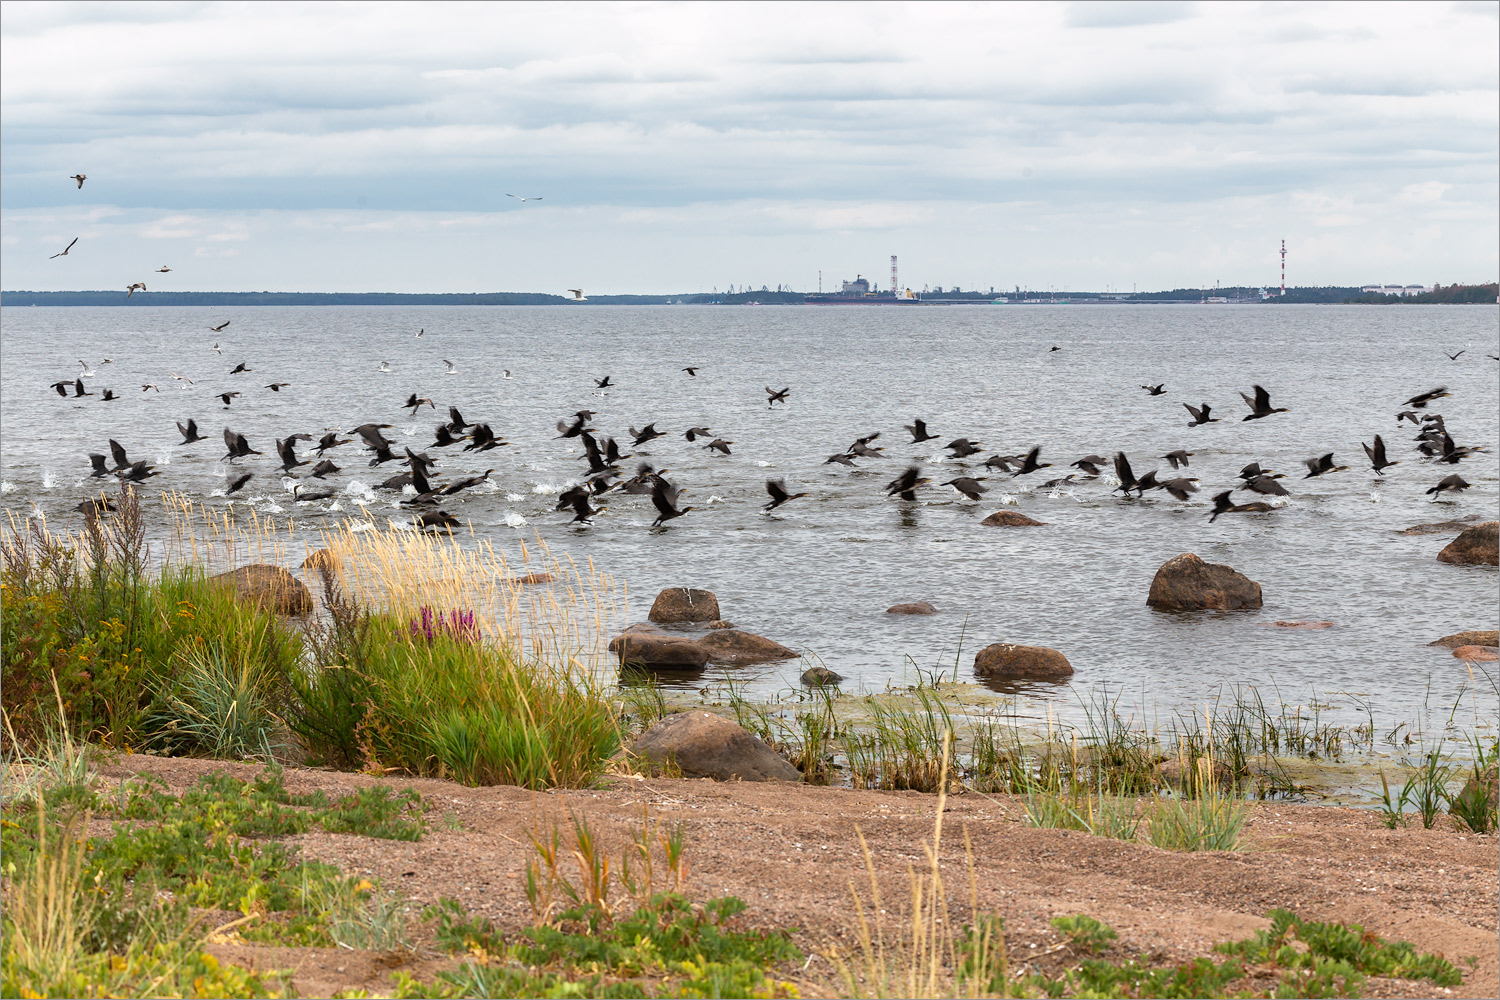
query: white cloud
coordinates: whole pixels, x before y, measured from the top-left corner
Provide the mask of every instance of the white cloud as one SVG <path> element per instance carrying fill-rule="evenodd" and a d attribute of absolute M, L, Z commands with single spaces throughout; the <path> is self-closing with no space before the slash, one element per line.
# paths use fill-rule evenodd
<path fill-rule="evenodd" d="M 502 233 L 540 248 L 507 274 L 555 285 L 581 265 L 618 291 L 621 270 L 603 248 L 634 240 L 630 280 L 661 290 L 690 287 L 715 268 L 778 279 L 792 258 L 855 254 L 880 241 L 917 241 L 985 272 L 1030 267 L 1039 260 L 973 220 L 1044 234 L 1075 287 L 1135 269 L 1144 285 L 1183 282 L 1151 253 L 1109 244 L 1101 232 L 1143 232 L 1178 246 L 1221 205 L 1253 205 L 1265 245 L 1300 227 L 1365 233 L 1372 248 L 1386 227 L 1441 217 L 1450 269 L 1491 264 L 1497 236 L 1497 57 L 1486 4 L 1435 17 L 1422 5 L 1382 5 L 1379 16 L 1354 19 L 1339 5 L 1116 4 L 722 5 L 574 5 L 565 19 L 546 5 L 177 5 L 9 4 L 0 8 L 0 145 L 7 214 L 49 246 L 86 206 L 96 224 L 128 216 L 138 239 L 255 243 L 234 265 L 266 270 L 243 279 L 259 289 L 289 279 L 332 288 L 362 251 L 339 242 L 356 233 L 381 246 L 409 287 L 437 287 L 455 278 L 425 241 Z M 52 280 L 57 271 L 20 256 L 30 237 L 6 250 L 6 287 Z M 1357 239 L 1323 280 L 1364 280 Z M 1247 247 L 1223 265 L 1249 281 L 1265 254 Z M 503 195 L 523 187 L 547 200 L 522 207 Z M 81 193 L 65 177 L 81 169 L 91 177 Z M 1435 266 L 1426 247 L 1411 265 Z"/>

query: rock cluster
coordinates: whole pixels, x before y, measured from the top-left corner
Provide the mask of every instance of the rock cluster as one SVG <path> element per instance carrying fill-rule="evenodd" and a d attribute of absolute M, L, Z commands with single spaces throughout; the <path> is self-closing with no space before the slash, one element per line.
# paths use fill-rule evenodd
<path fill-rule="evenodd" d="M 708 663 L 739 664 L 798 658 L 797 652 L 773 640 L 736 628 L 732 623 L 720 620 L 717 597 L 711 592 L 686 588 L 669 588 L 660 592 L 652 606 L 649 622 L 631 625 L 609 643 L 608 649 L 619 657 L 622 666 L 650 669 L 685 670 L 701 669 Z M 679 626 L 669 631 L 653 623 L 658 622 Z"/>

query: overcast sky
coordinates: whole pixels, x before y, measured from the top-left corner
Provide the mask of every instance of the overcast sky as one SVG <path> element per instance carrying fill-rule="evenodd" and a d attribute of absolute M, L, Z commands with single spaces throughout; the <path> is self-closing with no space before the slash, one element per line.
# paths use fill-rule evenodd
<path fill-rule="evenodd" d="M 745 284 L 811 289 L 862 273 L 888 282 L 889 255 L 900 255 L 902 284 L 1128 290 L 1278 281 L 1280 239 L 1287 239 L 1289 284 L 1491 281 L 1500 273 L 1500 3 L 1122 3 L 1006 4 L 272 4 L 5 3 L 0 9 L 0 285 L 7 289 L 116 288 L 143 279 L 154 290 L 304 290 L 677 292 Z M 69 256 L 47 260 L 77 235 Z"/>

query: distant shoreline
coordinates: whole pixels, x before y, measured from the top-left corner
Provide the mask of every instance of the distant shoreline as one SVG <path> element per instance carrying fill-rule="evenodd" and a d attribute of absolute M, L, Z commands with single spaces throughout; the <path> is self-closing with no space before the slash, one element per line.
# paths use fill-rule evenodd
<path fill-rule="evenodd" d="M 543 306 L 638 305 L 803 305 L 829 306 L 1112 305 L 1419 304 L 1496 304 L 1495 285 L 1450 286 L 1440 296 L 1426 295 L 1402 299 L 1364 294 L 1358 287 L 1291 288 L 1286 295 L 1262 299 L 1258 288 L 1217 289 L 1211 297 L 1196 289 L 1133 293 L 1095 292 L 1037 293 L 933 291 L 911 299 L 885 295 L 857 297 L 786 291 L 715 293 L 592 295 L 582 303 L 563 295 L 533 292 L 443 293 L 330 292 L 205 292 L 183 291 L 126 293 L 117 290 L 39 291 L 0 291 L 0 306 L 107 307 L 380 306 Z"/>

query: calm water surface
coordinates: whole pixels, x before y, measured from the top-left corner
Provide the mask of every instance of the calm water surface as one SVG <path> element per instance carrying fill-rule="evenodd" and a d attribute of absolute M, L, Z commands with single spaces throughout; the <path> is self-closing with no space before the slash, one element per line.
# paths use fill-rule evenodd
<path fill-rule="evenodd" d="M 1058 647 L 1077 668 L 1073 684 L 1022 689 L 1017 713 L 1067 719 L 1104 692 L 1145 713 L 1195 712 L 1238 684 L 1305 704 L 1315 693 L 1333 716 L 1414 720 L 1424 709 L 1441 715 L 1466 689 L 1463 712 L 1494 718 L 1495 684 L 1426 642 L 1455 630 L 1496 626 L 1497 572 L 1438 564 L 1434 557 L 1451 535 L 1400 536 L 1399 528 L 1471 515 L 1496 517 L 1500 440 L 1495 307 L 1115 306 L 860 307 L 545 307 L 541 308 L 9 308 L 0 317 L 0 474 L 5 508 L 60 518 L 95 488 L 86 456 L 115 440 L 164 468 L 155 484 L 223 505 L 222 428 L 240 430 L 266 457 L 241 464 L 255 475 L 245 497 L 260 511 L 295 515 L 299 532 L 361 515 L 354 500 L 398 468 L 371 469 L 353 444 L 335 451 L 339 503 L 294 504 L 277 468 L 273 438 L 376 420 L 400 444 L 427 447 L 439 418 L 426 408 L 413 420 L 399 405 L 413 391 L 491 425 L 511 446 L 479 455 L 433 450 L 446 481 L 494 468 L 495 488 L 466 492 L 445 505 L 506 551 L 539 535 L 555 553 L 590 559 L 629 589 L 632 618 L 642 618 L 657 588 L 683 584 L 715 590 L 726 618 L 813 655 L 866 691 L 915 680 L 915 668 L 946 667 L 969 679 L 974 651 L 996 640 Z M 655 532 L 650 498 L 607 494 L 608 510 L 586 529 L 553 510 L 556 495 L 584 471 L 578 439 L 556 439 L 555 421 L 583 407 L 597 411 L 596 426 L 628 445 L 627 427 L 654 422 L 669 434 L 645 447 L 696 509 Z M 1185 551 L 1233 566 L 1264 585 L 1265 609 L 1255 613 L 1164 615 L 1144 606 L 1152 574 L 1165 559 Z M 935 482 L 984 470 L 945 459 L 940 444 L 963 435 L 1006 455 L 1038 445 L 1055 468 L 1020 480 L 993 474 L 983 503 L 932 484 L 914 505 L 886 498 L 883 485 L 914 461 Z M 1083 454 L 1127 451 L 1138 476 L 1185 447 L 1203 490 L 1190 501 L 1121 499 L 1110 477 L 1039 489 Z M 1454 469 L 1423 462 L 1394 416 L 1408 396 L 1445 384 L 1453 395 L 1435 404 L 1457 442 L 1491 449 L 1457 468 L 1474 488 L 1437 504 L 1422 492 Z M 1274 514 L 1207 518 L 1211 500 L 1252 459 L 1285 472 L 1292 500 Z M 769 695 L 792 686 L 805 661 L 734 669 L 751 693 Z M 120 392 L 120 401 L 60 399 L 47 384 L 77 375 L 81 358 L 98 373 L 87 385 Z M 889 458 L 846 469 L 823 460 L 876 430 Z M 1257 382 L 1291 412 L 1246 424 L 1239 394 Z M 1378 481 L 1359 446 L 1378 432 L 1401 464 Z M 810 495 L 767 517 L 763 481 L 773 476 Z M 1004 506 L 1048 522 L 1043 529 L 990 529 L 979 521 Z M 734 443 L 726 458 L 684 441 L 682 430 L 700 424 Z M 1331 450 L 1351 470 L 1304 482 L 1302 460 Z M 885 615 L 890 603 L 927 599 L 942 611 L 929 619 Z M 1189 429 L 1182 404 L 1208 401 L 1223 422 Z M 410 516 L 383 493 L 369 507 L 377 525 Z M 195 416 L 208 441 L 183 447 L 173 422 Z M 901 427 L 921 416 L 941 440 L 913 446 Z M 1332 620 L 1324 631 L 1278 630 L 1277 619 Z M 765 387 L 792 389 L 787 406 L 767 407 Z M 226 411 L 215 396 L 231 388 L 243 393 Z M 1151 398 L 1139 386 L 1165 381 L 1167 394 Z M 601 393 L 592 380 L 608 374 L 618 385 Z M 243 360 L 253 373 L 228 375 Z"/>

